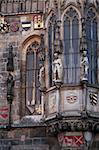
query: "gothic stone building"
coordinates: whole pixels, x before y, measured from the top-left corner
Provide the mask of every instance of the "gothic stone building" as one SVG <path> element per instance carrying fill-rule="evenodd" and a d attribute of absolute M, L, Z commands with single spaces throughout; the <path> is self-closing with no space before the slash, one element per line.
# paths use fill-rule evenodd
<path fill-rule="evenodd" d="M 0 150 L 75 150 L 87 150 L 85 149 L 95 150 L 99 150 L 99 0 L 0 0 Z"/>

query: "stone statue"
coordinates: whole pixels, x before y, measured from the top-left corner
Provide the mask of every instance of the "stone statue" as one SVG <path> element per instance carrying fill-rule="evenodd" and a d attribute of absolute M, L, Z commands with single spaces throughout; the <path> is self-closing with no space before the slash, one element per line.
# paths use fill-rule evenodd
<path fill-rule="evenodd" d="M 39 77 L 40 88 L 41 90 L 45 89 L 45 67 L 41 64 L 40 64 Z"/>
<path fill-rule="evenodd" d="M 62 82 L 63 78 L 63 66 L 61 58 L 59 58 L 58 53 L 54 53 L 54 57 L 53 66 L 53 81 L 56 82 Z"/>
<path fill-rule="evenodd" d="M 88 74 L 89 64 L 87 55 L 87 51 L 83 51 L 82 57 L 81 60 L 81 80 L 83 81 L 86 80 L 84 81 L 88 80 Z"/>
<path fill-rule="evenodd" d="M 8 102 L 12 102 L 14 94 L 14 83 L 13 76 L 10 72 L 7 79 L 7 98 Z"/>
<path fill-rule="evenodd" d="M 13 56 L 13 49 L 12 44 L 9 49 L 9 53 L 7 65 L 7 71 L 12 71 L 13 73 L 14 69 Z"/>

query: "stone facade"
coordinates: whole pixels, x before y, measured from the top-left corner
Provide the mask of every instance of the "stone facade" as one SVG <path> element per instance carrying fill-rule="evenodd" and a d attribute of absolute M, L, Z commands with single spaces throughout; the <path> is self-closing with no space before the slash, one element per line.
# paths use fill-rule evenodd
<path fill-rule="evenodd" d="M 98 136 L 99 126 L 99 74 L 99 31 L 99 4 L 98 0 L 40 0 L 36 1 L 30 0 L 19 1 L 7 0 L 0 1 L 0 149 L 22 150 L 20 149 L 29 150 L 54 150 L 63 149 L 61 150 L 70 149 L 90 149 L 98 150 L 99 146 L 98 144 L 99 140 Z M 10 92 L 10 100 L 8 100 L 8 90 L 7 81 L 9 73 L 13 76 L 14 82 L 14 88 L 13 86 L 14 95 Z M 7 63 L 13 59 L 13 65 L 11 62 L 10 66 L 14 69 L 8 69 Z M 11 51 L 12 55 L 9 54 L 11 46 L 12 47 Z M 58 58 L 55 58 L 55 54 L 57 54 Z M 60 60 L 62 68 L 60 70 Z M 53 71 L 55 64 L 56 70 Z"/>

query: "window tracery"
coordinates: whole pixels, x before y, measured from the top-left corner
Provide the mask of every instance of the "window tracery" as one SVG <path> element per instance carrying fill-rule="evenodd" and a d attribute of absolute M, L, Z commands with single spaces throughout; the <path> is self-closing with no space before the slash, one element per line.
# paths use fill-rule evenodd
<path fill-rule="evenodd" d="M 78 83 L 79 81 L 80 65 L 80 61 L 79 63 L 80 58 L 79 45 L 79 18 L 78 14 L 74 8 L 70 7 L 66 12 L 64 16 L 63 28 L 64 30 L 64 42 L 63 40 L 64 44 L 64 83 L 68 83 L 69 84 L 74 83 Z"/>
<path fill-rule="evenodd" d="M 40 94 L 39 85 L 40 87 L 38 79 L 39 71 L 39 63 L 40 59 L 39 61 L 38 51 L 39 47 L 39 43 L 35 41 L 36 42 L 34 42 L 28 47 L 26 55 L 26 105 L 32 114 L 34 112 L 32 112 L 35 105 L 39 105 L 41 103 L 40 100 Z"/>

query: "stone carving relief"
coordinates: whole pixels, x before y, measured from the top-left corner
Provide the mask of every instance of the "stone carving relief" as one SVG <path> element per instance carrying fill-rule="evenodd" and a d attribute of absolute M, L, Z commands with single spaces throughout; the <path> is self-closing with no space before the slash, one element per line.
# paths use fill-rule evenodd
<path fill-rule="evenodd" d="M 49 113 L 55 113 L 57 110 L 57 102 L 56 93 L 53 93 L 49 95 Z"/>
<path fill-rule="evenodd" d="M 71 95 L 66 97 L 67 102 L 71 104 L 71 103 L 75 103 L 76 102 L 78 97 L 74 95 Z"/>

